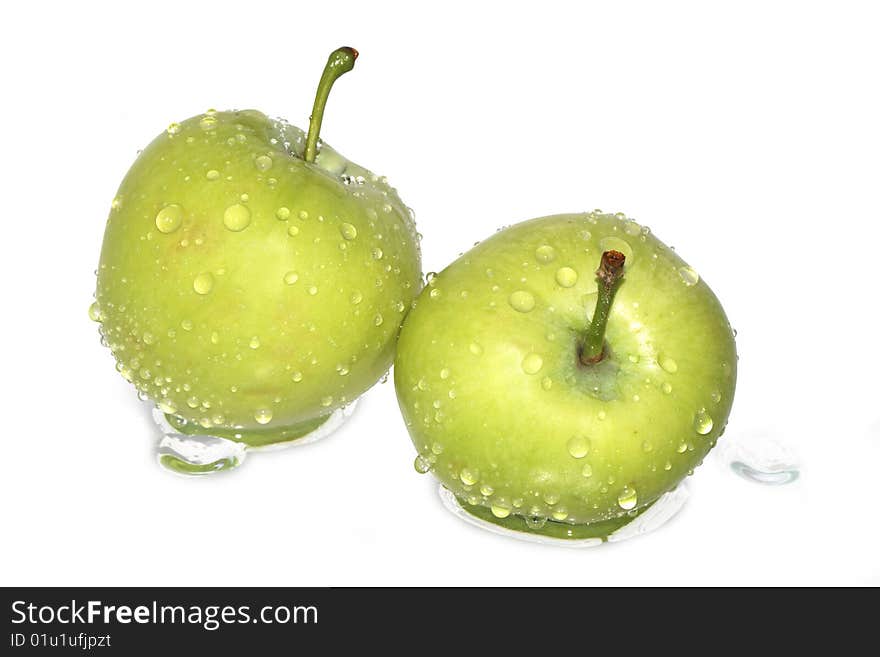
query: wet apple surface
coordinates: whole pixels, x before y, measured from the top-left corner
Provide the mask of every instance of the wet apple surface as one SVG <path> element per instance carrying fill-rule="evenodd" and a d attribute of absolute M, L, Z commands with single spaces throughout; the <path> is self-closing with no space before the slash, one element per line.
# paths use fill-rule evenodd
<path fill-rule="evenodd" d="M 391 364 L 400 323 L 420 287 L 420 255 L 412 214 L 386 180 L 349 161 L 317 140 L 317 128 L 309 135 L 283 121 L 271 119 L 257 111 L 209 112 L 170 126 L 141 153 L 122 182 L 108 218 L 98 272 L 96 299 L 91 310 L 123 376 L 160 407 L 179 430 L 222 436 L 254 445 L 290 440 L 319 426 L 333 411 L 351 402 L 378 380 Z M 332 55 L 317 95 L 326 102 L 327 72 L 335 62 Z M 344 63 L 353 64 L 352 49 L 340 49 Z M 319 126 L 324 104 L 315 103 Z"/>
<path fill-rule="evenodd" d="M 395 366 L 395 381 L 400 406 L 416 450 L 415 470 L 433 473 L 473 514 L 512 528 L 563 536 L 590 536 L 618 527 L 672 489 L 701 462 L 723 431 L 732 405 L 736 376 L 736 352 L 733 333 L 718 299 L 696 272 L 644 227 L 620 215 L 593 213 L 537 218 L 500 231 L 430 279 L 403 326 Z M 602 286 L 595 269 L 609 252 L 626 260 L 622 276 L 606 305 L 607 321 L 598 339 L 600 357 L 591 362 L 584 352 Z M 578 526 L 574 533 L 559 528 Z"/>

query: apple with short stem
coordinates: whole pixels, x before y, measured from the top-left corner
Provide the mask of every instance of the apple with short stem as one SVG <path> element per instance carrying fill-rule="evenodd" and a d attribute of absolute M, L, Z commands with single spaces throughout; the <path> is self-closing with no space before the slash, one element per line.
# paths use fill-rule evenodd
<path fill-rule="evenodd" d="M 679 484 L 705 457 L 725 428 L 733 399 L 737 359 L 733 333 L 722 306 L 707 284 L 671 249 L 635 221 L 599 212 L 538 218 L 504 229 L 466 253 L 438 275 L 431 275 L 402 328 L 394 370 L 400 408 L 418 454 L 414 465 L 419 472 L 431 471 L 471 514 L 507 528 L 561 538 L 605 538 Z"/>
<path fill-rule="evenodd" d="M 318 140 L 324 109 L 333 82 L 353 67 L 357 52 L 349 47 L 332 52 L 319 83 L 308 133 L 256 111 L 209 112 L 171 125 L 140 154 L 120 185 L 108 218 L 97 276 L 96 299 L 90 310 L 117 362 L 117 368 L 143 395 L 152 399 L 180 432 L 215 435 L 257 446 L 294 440 L 322 425 L 334 410 L 352 402 L 387 372 L 393 357 L 399 326 L 421 284 L 419 243 L 411 213 L 385 179 L 347 160 Z"/>

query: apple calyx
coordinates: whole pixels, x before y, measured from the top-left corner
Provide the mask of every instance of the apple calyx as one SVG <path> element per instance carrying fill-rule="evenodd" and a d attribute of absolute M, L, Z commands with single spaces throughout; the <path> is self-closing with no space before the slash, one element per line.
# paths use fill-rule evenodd
<path fill-rule="evenodd" d="M 608 250 L 603 253 L 596 273 L 599 284 L 596 306 L 591 323 L 587 330 L 578 354 L 579 362 L 585 366 L 593 365 L 601 361 L 605 354 L 605 333 L 608 319 L 615 294 L 624 275 L 625 254 L 615 250 Z"/>
<path fill-rule="evenodd" d="M 304 156 L 306 162 L 314 162 L 317 154 L 317 147 L 321 125 L 326 104 L 331 88 L 337 79 L 353 69 L 355 61 L 358 56 L 358 51 L 350 47 L 341 47 L 331 53 L 326 64 L 319 82 L 311 116 L 309 120 L 309 126 Z"/>

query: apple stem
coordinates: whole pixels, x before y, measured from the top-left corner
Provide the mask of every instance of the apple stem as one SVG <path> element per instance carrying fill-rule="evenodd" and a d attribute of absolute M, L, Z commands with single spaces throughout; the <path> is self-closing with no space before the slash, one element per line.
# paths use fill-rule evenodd
<path fill-rule="evenodd" d="M 605 354 L 605 333 L 608 319 L 615 294 L 624 274 L 625 255 L 618 251 L 611 250 L 603 252 L 599 267 L 596 272 L 599 284 L 597 300 L 592 320 L 587 330 L 583 344 L 579 354 L 579 360 L 584 365 L 591 365 L 601 361 Z"/>
<path fill-rule="evenodd" d="M 353 47 L 341 47 L 331 53 L 321 76 L 318 86 L 312 112 L 310 119 L 304 156 L 305 162 L 314 162 L 317 154 L 317 145 L 325 107 L 331 89 L 335 81 L 344 74 L 352 70 L 359 53 Z"/>

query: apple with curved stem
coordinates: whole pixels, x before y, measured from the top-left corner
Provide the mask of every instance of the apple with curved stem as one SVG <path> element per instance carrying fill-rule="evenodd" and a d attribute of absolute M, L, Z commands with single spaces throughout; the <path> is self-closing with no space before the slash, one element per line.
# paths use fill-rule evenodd
<path fill-rule="evenodd" d="M 399 326 L 421 284 L 419 243 L 411 213 L 385 179 L 351 162 L 318 140 L 325 104 L 334 81 L 353 67 L 357 51 L 342 47 L 331 54 L 318 87 L 308 133 L 256 111 L 209 112 L 171 125 L 140 154 L 121 184 L 108 218 L 98 271 L 96 300 L 90 311 L 117 361 L 117 369 L 145 395 L 154 400 L 179 431 L 225 437 L 255 446 L 292 440 L 317 428 L 335 410 L 355 400 L 385 373 L 392 362 Z"/>
<path fill-rule="evenodd" d="M 528 221 L 498 232 L 430 279 L 402 328 L 394 370 L 400 408 L 418 454 L 414 465 L 419 472 L 432 471 L 471 514 L 509 528 L 561 538 L 607 537 L 679 484 L 703 459 L 724 430 L 733 400 L 737 360 L 733 333 L 721 305 L 704 280 L 673 251 L 635 221 L 599 212 L 553 216 Z"/>

